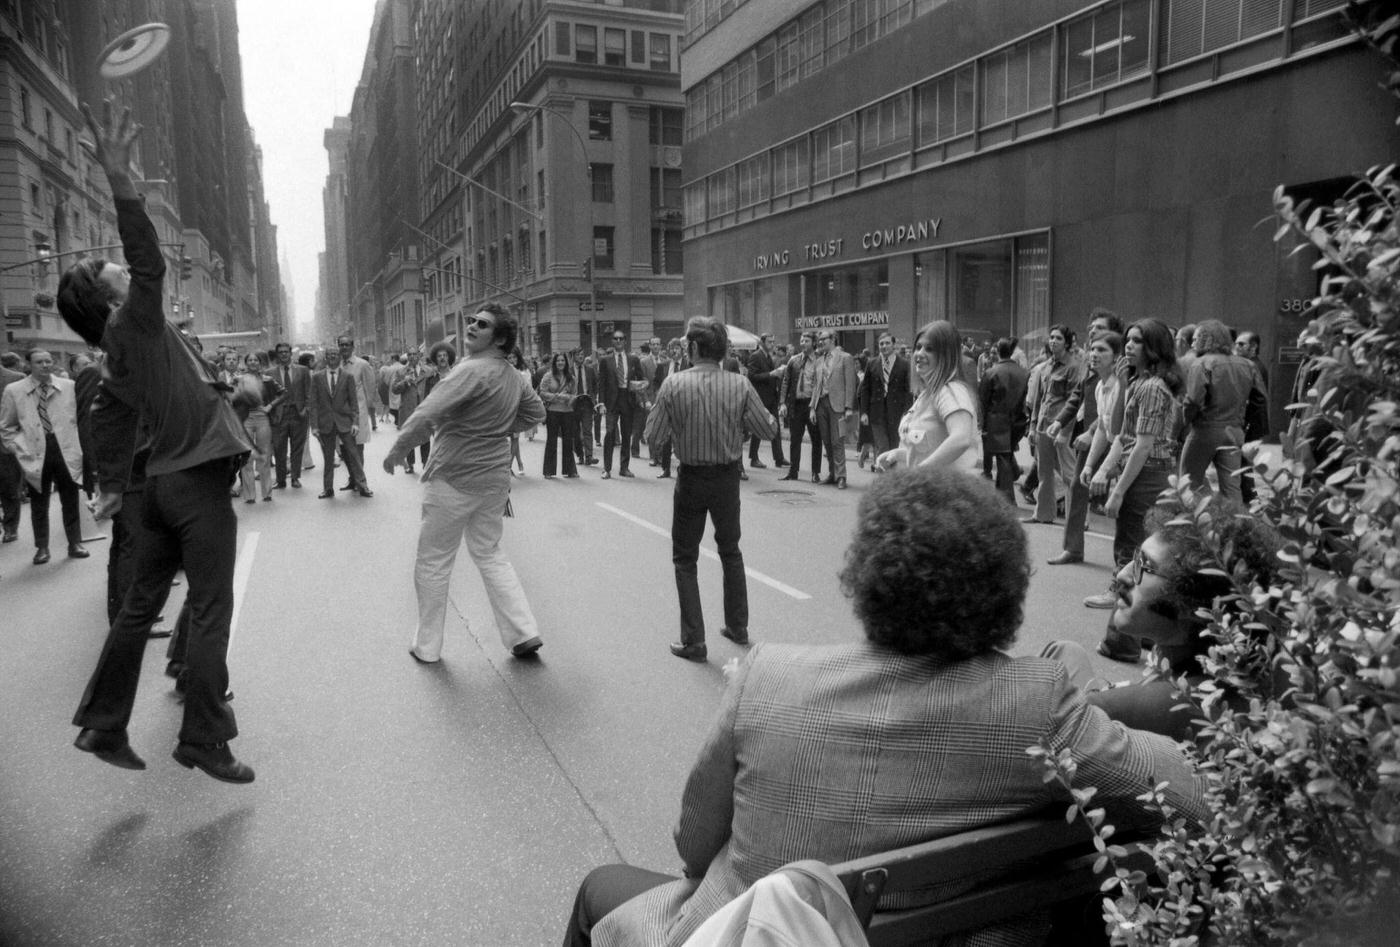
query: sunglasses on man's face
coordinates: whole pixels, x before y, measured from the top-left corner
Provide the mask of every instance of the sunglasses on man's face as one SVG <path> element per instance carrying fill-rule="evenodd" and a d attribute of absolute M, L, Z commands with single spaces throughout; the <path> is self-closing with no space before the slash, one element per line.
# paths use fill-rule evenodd
<path fill-rule="evenodd" d="M 466 320 L 468 327 L 484 329 L 490 329 L 494 328 L 494 323 L 492 320 L 475 317 L 470 317 Z"/>

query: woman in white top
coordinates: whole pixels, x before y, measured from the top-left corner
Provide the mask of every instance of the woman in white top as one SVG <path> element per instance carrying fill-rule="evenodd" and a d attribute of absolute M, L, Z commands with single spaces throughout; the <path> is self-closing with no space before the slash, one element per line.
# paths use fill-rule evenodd
<path fill-rule="evenodd" d="M 916 338 L 911 365 L 922 384 L 922 390 L 899 424 L 900 445 L 880 455 L 876 461 L 876 470 L 887 470 L 901 466 L 949 466 L 970 471 L 980 464 L 980 446 L 977 430 L 977 395 L 962 376 L 962 347 L 958 331 L 947 321 L 939 320 L 924 326 Z"/>

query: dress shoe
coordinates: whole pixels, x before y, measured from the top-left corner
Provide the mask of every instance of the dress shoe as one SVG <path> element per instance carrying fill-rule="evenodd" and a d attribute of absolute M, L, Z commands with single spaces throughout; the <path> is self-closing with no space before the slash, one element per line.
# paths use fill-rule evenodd
<path fill-rule="evenodd" d="M 529 658 L 536 655 L 542 646 L 542 641 L 538 636 L 534 636 L 512 647 L 511 653 L 515 658 L 522 659 Z"/>
<path fill-rule="evenodd" d="M 747 629 L 732 629 L 726 626 L 720 629 L 720 635 L 739 645 L 745 645 L 749 644 L 749 638 Z"/>
<path fill-rule="evenodd" d="M 412 658 L 420 664 L 429 665 L 440 663 L 440 659 L 432 660 L 426 659 L 420 656 L 414 647 L 410 647 L 409 652 Z"/>
<path fill-rule="evenodd" d="M 740 479 L 743 481 L 747 481 L 749 478 L 747 472 L 742 469 L 740 471 Z"/>
<path fill-rule="evenodd" d="M 1085 607 L 1097 609 L 1112 609 L 1116 607 L 1118 603 L 1118 597 L 1116 593 L 1112 591 L 1106 591 L 1095 595 L 1087 596 L 1082 600 Z"/>
<path fill-rule="evenodd" d="M 751 458 L 749 466 L 753 469 L 766 469 L 767 465 L 760 460 Z"/>
<path fill-rule="evenodd" d="M 83 559 L 90 557 L 91 553 L 80 544 L 70 544 L 68 550 L 68 558 Z"/>
<path fill-rule="evenodd" d="M 263 502 L 271 502 L 274 498 L 270 495 L 263 497 Z"/>
<path fill-rule="evenodd" d="M 325 499 L 334 498 L 335 494 L 334 491 L 324 491 L 318 494 L 318 498 Z"/>
<path fill-rule="evenodd" d="M 1129 652 L 1119 653 L 1109 650 L 1105 643 L 1101 642 L 1096 650 L 1098 654 L 1111 660 L 1124 663 L 1135 664 L 1139 662 L 1141 657 L 1141 650 L 1130 654 Z"/>
<path fill-rule="evenodd" d="M 74 746 L 84 752 L 91 753 L 101 760 L 119 768 L 134 770 L 146 770 L 146 764 L 134 751 L 131 747 L 125 730 L 112 731 L 83 728 L 74 742 Z"/>
<path fill-rule="evenodd" d="M 174 759 L 187 768 L 197 768 L 214 778 L 225 782 L 242 784 L 254 782 L 254 770 L 237 760 L 224 742 L 205 744 L 188 743 L 180 741 L 172 753 Z"/>
<path fill-rule="evenodd" d="M 1047 559 L 1047 563 L 1051 565 L 1060 565 L 1081 563 L 1085 560 L 1082 554 L 1063 551 L 1057 556 Z"/>
<path fill-rule="evenodd" d="M 1052 520 L 1042 520 L 1033 516 L 1022 518 L 1021 522 L 1028 524 L 1038 524 L 1053 525 L 1054 521 Z"/>
<path fill-rule="evenodd" d="M 370 489 L 366 488 L 360 488 L 358 491 L 358 495 L 363 498 L 372 498 L 374 495 Z"/>
<path fill-rule="evenodd" d="M 625 478 L 633 478 L 636 476 L 628 469 L 623 469 L 619 471 L 619 476 Z"/>
<path fill-rule="evenodd" d="M 822 479 L 820 473 L 814 473 L 811 478 L 811 482 L 814 484 L 822 484 Z"/>
<path fill-rule="evenodd" d="M 828 475 L 822 482 L 823 485 L 836 485 L 836 477 L 833 475 Z"/>
<path fill-rule="evenodd" d="M 17 541 L 18 537 L 17 531 L 11 530 L 6 530 L 3 534 L 3 538 L 0 538 L 0 542 L 9 543 Z"/>
<path fill-rule="evenodd" d="M 838 489 L 843 490 L 847 489 L 847 480 L 844 476 L 839 478 L 837 478 L 836 485 Z"/>
<path fill-rule="evenodd" d="M 578 479 L 580 475 L 577 473 L 571 473 L 569 474 L 565 474 L 565 478 L 570 479 Z"/>
<path fill-rule="evenodd" d="M 294 489 L 301 489 L 301 484 L 298 479 L 293 479 L 291 482 L 291 487 Z"/>
<path fill-rule="evenodd" d="M 178 660 L 169 660 L 165 670 L 165 675 L 169 677 L 177 680 L 184 669 L 184 664 Z"/>
<path fill-rule="evenodd" d="M 32 560 L 33 564 L 38 565 L 45 564 L 50 561 L 50 553 L 46 546 L 37 548 Z"/>
<path fill-rule="evenodd" d="M 776 468 L 783 468 L 788 466 L 787 461 L 784 459 L 774 460 L 773 466 Z"/>
<path fill-rule="evenodd" d="M 256 498 L 250 497 L 245 500 L 245 504 L 252 504 L 256 502 Z"/>
<path fill-rule="evenodd" d="M 151 639 L 161 639 L 171 637 L 173 633 L 169 627 L 162 624 L 153 625 L 146 635 Z"/>
<path fill-rule="evenodd" d="M 606 480 L 611 479 L 611 474 L 609 470 L 604 469 L 600 478 Z"/>
<path fill-rule="evenodd" d="M 287 485 L 285 482 L 281 482 L 279 481 L 273 485 L 273 489 L 286 489 Z"/>
<path fill-rule="evenodd" d="M 349 491 L 357 489 L 354 484 L 345 484 L 338 489 L 341 491 Z"/>
<path fill-rule="evenodd" d="M 594 457 L 587 457 L 583 462 L 584 465 L 589 466 L 595 466 L 598 464 L 598 460 Z"/>
<path fill-rule="evenodd" d="M 687 645 L 680 643 L 672 643 L 669 649 L 674 656 L 694 661 L 705 661 L 707 657 L 707 646 L 703 643 Z"/>
<path fill-rule="evenodd" d="M 795 481 L 799 479 L 795 472 L 789 472 L 789 473 L 779 478 L 780 480 L 789 481 Z"/>
<path fill-rule="evenodd" d="M 664 470 L 656 477 L 659 479 L 664 479 L 671 478 L 671 474 L 670 471 L 662 469 Z"/>

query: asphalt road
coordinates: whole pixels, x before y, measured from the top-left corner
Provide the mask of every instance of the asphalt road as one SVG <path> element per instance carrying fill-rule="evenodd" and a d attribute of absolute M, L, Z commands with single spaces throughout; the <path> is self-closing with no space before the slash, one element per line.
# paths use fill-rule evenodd
<path fill-rule="evenodd" d="M 304 472 L 302 490 L 278 491 L 274 503 L 239 504 L 238 605 L 229 661 L 241 735 L 232 746 L 258 773 L 252 786 L 224 785 L 170 760 L 181 712 L 164 671 L 164 641 L 150 645 L 129 736 L 150 767 L 139 773 L 114 769 L 72 748 L 71 716 L 103 640 L 106 542 L 93 542 L 93 558 L 32 566 L 27 518 L 18 541 L 0 550 L 0 945 L 549 945 L 558 943 L 577 883 L 596 864 L 621 860 L 666 871 L 679 866 L 669 838 L 684 777 L 723 686 L 722 664 L 742 651 L 721 637 L 719 563 L 702 557 L 701 582 L 710 634 L 708 663 L 680 662 L 666 648 L 678 635 L 668 535 L 672 486 L 642 459 L 633 463 L 636 479 L 603 481 L 592 467 L 579 480 L 541 479 L 542 441 L 523 444 L 528 476 L 516 481 L 505 543 L 531 600 L 545 643 L 538 661 L 515 661 L 499 642 L 480 581 L 464 549 L 457 563 L 443 663 L 423 668 L 406 654 L 416 616 L 411 576 L 421 487 L 413 477 L 385 475 L 378 465 L 391 435 L 382 427 L 367 449 L 374 497 L 318 500 L 321 468 Z M 835 579 L 869 474 L 851 459 L 849 491 L 778 480 L 779 470 L 753 471 L 743 494 L 743 528 L 754 641 L 843 642 L 860 632 Z M 1033 653 L 1055 637 L 1096 644 L 1105 617 L 1078 602 L 1108 581 L 1109 541 L 1091 533 L 1088 564 L 1053 568 L 1042 563 L 1059 549 L 1060 529 L 1029 525 L 1035 573 L 1017 653 Z M 1125 678 L 1131 670 L 1104 662 L 1104 673 Z"/>

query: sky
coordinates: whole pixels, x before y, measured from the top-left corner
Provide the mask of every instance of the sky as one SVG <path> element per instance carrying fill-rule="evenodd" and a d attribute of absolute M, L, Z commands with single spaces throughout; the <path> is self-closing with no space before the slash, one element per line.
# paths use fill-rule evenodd
<path fill-rule="evenodd" d="M 291 286 L 298 323 L 312 322 L 319 276 L 317 259 L 324 246 L 322 191 L 329 166 L 322 136 L 336 115 L 347 115 L 362 70 L 376 0 L 237 0 L 246 115 L 263 154 L 264 189 L 278 233 L 279 251 L 289 260 L 291 273 L 282 277 Z"/>

